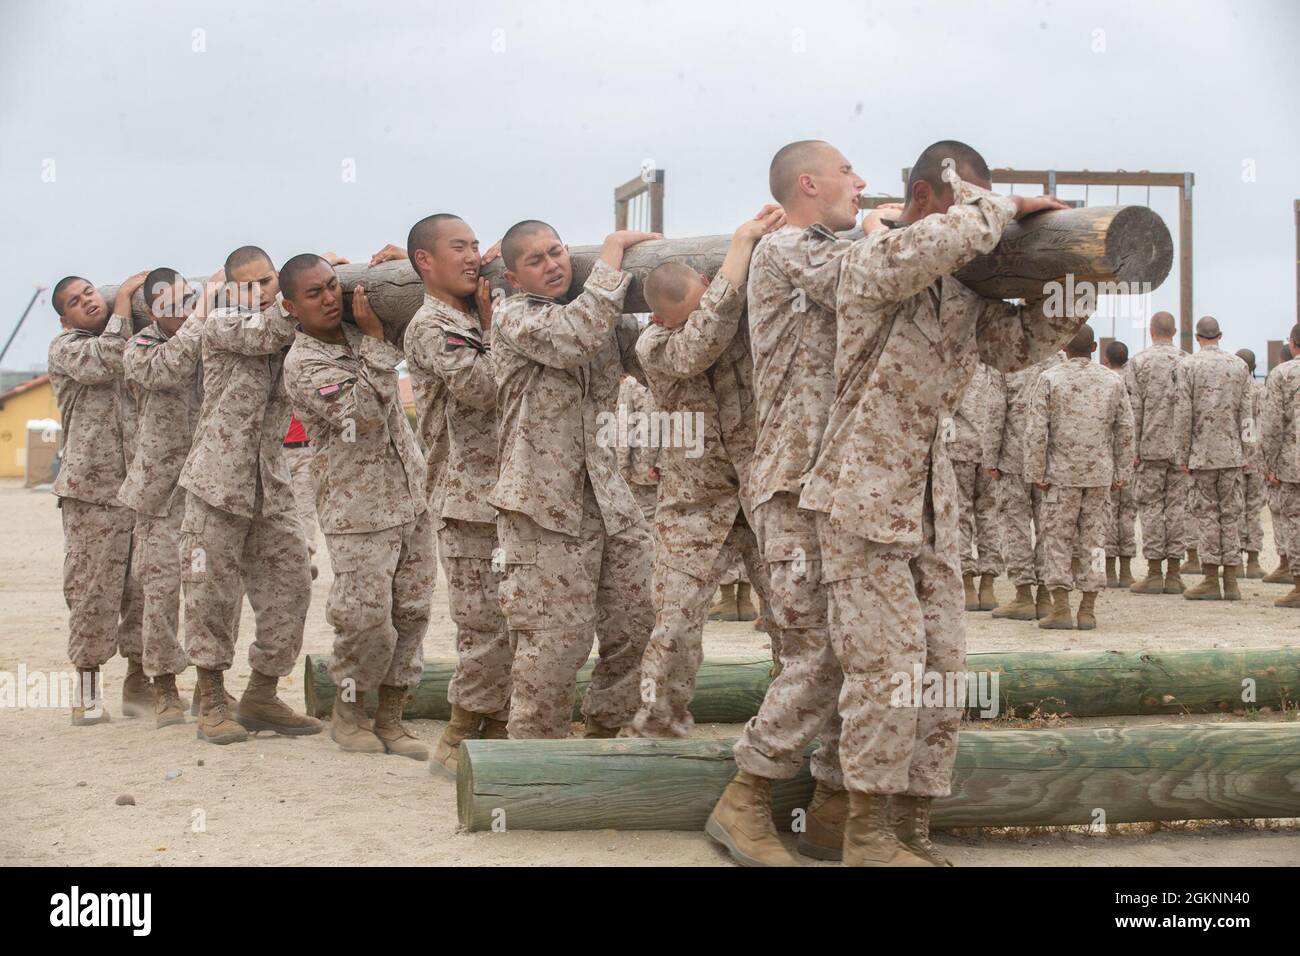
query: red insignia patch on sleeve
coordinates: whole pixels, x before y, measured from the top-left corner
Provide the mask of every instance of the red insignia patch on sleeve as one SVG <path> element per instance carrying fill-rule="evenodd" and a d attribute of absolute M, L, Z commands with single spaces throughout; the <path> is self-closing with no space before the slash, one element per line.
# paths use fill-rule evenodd
<path fill-rule="evenodd" d="M 449 335 L 445 336 L 447 349 L 454 347 L 462 347 L 469 344 L 465 338 Z"/>
<path fill-rule="evenodd" d="M 148 345 L 152 344 L 152 340 L 144 336 L 140 336 L 135 339 L 135 343 L 141 345 Z"/>
<path fill-rule="evenodd" d="M 341 389 L 341 384 L 332 384 L 318 388 L 318 394 L 322 397 L 327 397 L 338 393 Z"/>

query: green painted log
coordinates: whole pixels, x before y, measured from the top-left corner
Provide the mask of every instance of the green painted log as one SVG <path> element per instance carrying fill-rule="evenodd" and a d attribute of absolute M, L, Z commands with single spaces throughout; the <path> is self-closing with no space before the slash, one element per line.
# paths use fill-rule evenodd
<path fill-rule="evenodd" d="M 937 828 L 1078 825 L 1202 819 L 1300 817 L 1300 725 L 1279 723 L 1267 725 L 1232 724 L 1093 729 L 964 731 L 960 734 L 952 796 L 934 801 L 933 822 Z M 468 830 L 700 830 L 735 769 L 729 739 L 638 740 L 575 740 L 473 740 L 462 743 L 457 788 L 459 820 Z M 773 786 L 774 817 L 786 829 L 814 790 L 806 759 L 797 778 Z"/>
<path fill-rule="evenodd" d="M 737 723 L 746 721 L 756 713 L 770 682 L 771 658 L 757 656 L 752 658 L 704 660 L 697 676 L 696 695 L 690 711 L 699 723 Z M 454 660 L 430 660 L 425 662 L 423 677 L 403 710 L 405 719 L 449 719 L 450 713 L 447 691 L 455 666 Z M 307 713 L 317 717 L 328 717 L 333 705 L 335 686 L 328 674 L 328 656 L 307 655 L 304 668 L 304 688 Z M 573 719 L 581 720 L 580 704 L 591 677 L 594 661 L 588 661 L 579 673 Z M 367 694 L 367 707 L 373 714 L 378 694 L 373 691 Z"/>
<path fill-rule="evenodd" d="M 1300 694 L 1300 647 L 1129 652 L 1099 651 L 985 653 L 968 655 L 969 672 L 997 674 L 998 713 L 1025 716 L 1034 713 L 1077 716 L 1103 716 L 1229 712 L 1240 708 L 1294 706 Z M 756 713 L 769 682 L 770 659 L 756 657 L 744 659 L 705 659 L 699 674 L 692 712 L 699 723 L 743 723 Z M 455 665 L 451 660 L 426 661 L 424 675 L 405 711 L 406 718 L 447 719 L 450 711 L 445 693 Z M 334 693 L 324 657 L 307 655 L 304 683 L 308 713 L 321 717 L 329 714 Z M 589 681 L 592 665 L 590 661 L 580 673 L 574 716 L 578 720 L 581 697 Z M 1252 681 L 1253 700 L 1243 700 L 1246 680 Z"/>

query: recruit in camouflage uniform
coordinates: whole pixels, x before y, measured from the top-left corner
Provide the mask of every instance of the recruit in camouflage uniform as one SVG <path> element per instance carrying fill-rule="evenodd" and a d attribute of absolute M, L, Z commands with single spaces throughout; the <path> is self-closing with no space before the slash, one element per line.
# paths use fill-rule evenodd
<path fill-rule="evenodd" d="M 972 377 L 950 426 L 945 422 L 944 437 L 956 476 L 959 498 L 960 549 L 966 610 L 992 611 L 997 604 L 993 581 L 1004 569 L 998 494 L 1000 480 L 995 478 L 1006 406 L 1002 373 L 980 362 Z M 973 580 L 980 577 L 978 594 Z"/>
<path fill-rule="evenodd" d="M 403 352 L 385 341 L 376 321 L 377 336 L 345 322 L 341 327 L 346 341 L 336 345 L 299 330 L 284 363 L 284 384 L 296 412 L 316 444 L 314 466 L 318 512 L 334 575 L 325 614 L 335 633 L 329 673 L 337 690 L 330 735 L 346 751 L 388 753 L 424 760 L 428 749 L 402 727 L 399 716 L 411 689 L 418 684 L 423 670 L 423 639 L 427 628 L 436 569 L 432 524 L 425 500 L 425 464 L 400 399 L 396 369 Z M 378 691 L 378 703 L 373 724 L 365 717 L 365 692 Z"/>
<path fill-rule="evenodd" d="M 276 683 L 293 671 L 301 647 L 311 588 L 307 546 L 295 506 L 282 444 L 291 412 L 283 383 L 283 357 L 296 331 L 278 302 L 260 313 L 240 307 L 216 309 L 204 323 L 202 360 L 204 398 L 192 446 L 178 481 L 188 492 L 181 532 L 181 551 L 186 653 L 199 672 L 200 718 L 195 734 L 208 742 L 227 743 L 246 739 L 246 730 L 269 730 L 290 735 L 319 733 L 321 722 L 295 713 L 276 697 Z M 253 672 L 233 715 L 222 677 L 234 661 L 235 635 L 232 624 L 245 591 L 256 618 L 255 636 L 248 655 Z"/>
<path fill-rule="evenodd" d="M 1094 629 L 1096 594 L 1106 586 L 1105 539 L 1111 515 L 1110 494 L 1131 479 L 1134 443 L 1132 413 L 1122 378 L 1078 352 L 1095 345 L 1090 329 L 1078 334 L 1067 351 L 1067 361 L 1045 371 L 1036 383 L 1024 436 L 1025 477 L 1041 489 L 1046 582 L 1053 600 L 1053 612 L 1038 622 L 1041 629 Z M 1083 593 L 1076 621 L 1070 617 L 1069 591 L 1076 587 Z M 1077 578 L 1071 566 L 1076 554 L 1081 556 Z"/>
<path fill-rule="evenodd" d="M 655 623 L 650 593 L 651 539 L 638 504 L 618 471 L 615 430 L 618 389 L 625 370 L 639 376 L 634 350 L 639 328 L 633 316 L 621 313 L 631 276 L 598 259 L 579 295 L 569 302 L 522 292 L 501 302 L 493 321 L 493 356 L 497 385 L 499 477 L 489 501 L 499 509 L 498 534 L 506 571 L 498 590 L 515 651 L 508 730 L 510 738 L 567 736 L 579 670 L 589 655 L 594 634 L 599 636 L 598 660 L 582 705 L 590 736 L 611 736 L 631 721 L 639 704 L 638 679 L 641 655 Z"/>
<path fill-rule="evenodd" d="M 1300 608 L 1300 562 L 1293 568 L 1287 560 L 1300 555 L 1300 445 L 1297 441 L 1297 404 L 1300 400 L 1300 359 L 1291 359 L 1275 367 L 1266 378 L 1261 428 L 1263 468 L 1276 500 L 1280 566 L 1275 573 L 1279 579 L 1288 573 L 1293 584 L 1292 591 L 1274 602 L 1278 607 Z M 1300 342 L 1298 326 L 1292 334 L 1293 340 Z M 1300 346 L 1292 346 L 1299 352 Z"/>
<path fill-rule="evenodd" d="M 886 865 L 941 865 L 946 862 L 928 840 L 929 799 L 950 794 L 959 723 L 966 700 L 945 700 L 942 706 L 915 706 L 912 694 L 898 702 L 899 677 L 911 682 L 920 671 L 938 675 L 941 683 L 966 670 L 956 485 L 940 425 L 955 409 L 980 359 L 1006 373 L 1030 365 L 1053 353 L 1087 318 L 1047 316 L 1040 299 L 1021 307 L 979 296 L 951 276 L 968 261 L 993 249 L 1020 207 L 1015 201 L 965 182 L 948 167 L 942 173 L 954 193 L 951 209 L 855 242 L 843 259 L 837 299 L 837 390 L 816 464 L 805 483 L 800 505 L 816 511 L 833 646 L 843 668 L 840 756 L 850 800 L 844 847 L 845 862 L 873 859 Z M 895 795 L 890 811 L 915 821 L 920 845 L 906 847 L 881 827 L 889 794 Z"/>
<path fill-rule="evenodd" d="M 1182 382 L 1187 354 L 1170 342 L 1158 342 L 1130 359 L 1125 369 L 1134 419 L 1137 459 L 1136 492 L 1142 530 L 1143 554 L 1148 564 L 1147 576 L 1131 585 L 1132 592 L 1150 594 L 1180 594 L 1185 590 L 1181 577 L 1181 562 L 1185 549 L 1186 508 L 1189 480 L 1185 471 L 1190 411 Z M 1167 327 L 1172 335 L 1173 319 L 1169 315 Z"/>
<path fill-rule="evenodd" d="M 1044 617 L 1050 612 L 1050 597 L 1046 586 L 1042 537 L 1041 491 L 1024 479 L 1024 432 L 1027 422 L 1030 399 L 1039 376 L 1047 369 L 1062 361 L 1061 355 L 1052 354 L 1042 361 L 1004 376 L 1006 400 L 998 459 L 1000 509 L 1003 550 L 1007 573 L 1017 590 L 1011 600 L 994 608 L 993 617 L 1017 620 L 1032 620 Z M 1035 585 L 1039 588 L 1036 598 L 1033 592 Z"/>
<path fill-rule="evenodd" d="M 122 382 L 123 355 L 131 320 L 112 313 L 100 335 L 66 327 L 50 344 L 47 367 L 62 421 L 63 446 L 61 466 L 53 487 L 61 511 L 64 536 L 63 591 L 69 611 L 69 659 L 80 673 L 82 699 L 73 710 L 73 724 L 96 723 L 109 717 L 102 707 L 98 669 L 118 651 L 131 662 L 131 669 L 142 677 L 141 599 L 129 572 L 135 514 L 117 500 L 117 491 L 125 477 L 133 446 L 134 405 Z"/>
<path fill-rule="evenodd" d="M 1261 430 L 1264 396 L 1264 382 L 1258 379 L 1251 373 L 1248 380 L 1251 412 L 1251 419 L 1254 424 L 1245 442 L 1246 460 L 1243 470 L 1242 489 L 1243 501 L 1242 549 L 1246 554 L 1246 565 L 1241 576 L 1249 578 L 1263 578 L 1263 572 L 1258 560 L 1263 541 L 1263 530 L 1261 514 L 1266 505 Z"/>
<path fill-rule="evenodd" d="M 1136 536 L 1137 502 L 1135 482 L 1132 475 L 1119 489 L 1111 491 L 1111 502 L 1106 531 L 1104 547 L 1106 556 L 1106 584 L 1108 588 L 1118 587 L 1129 588 L 1134 582 L 1131 569 L 1131 562 L 1136 553 Z M 1124 385 L 1131 409 L 1132 397 L 1128 390 L 1130 380 L 1125 373 L 1126 365 L 1121 367 L 1102 366 L 1120 378 Z"/>
<path fill-rule="evenodd" d="M 124 356 L 124 379 L 136 394 L 138 411 L 135 454 L 118 495 L 121 502 L 135 511 L 133 564 L 143 590 L 143 668 L 155 685 L 157 726 L 161 727 L 184 722 L 184 713 L 176 694 L 175 677 L 190 664 L 178 637 L 181 584 L 180 537 L 186 494 L 177 481 L 190 448 L 202 401 L 201 357 L 203 318 L 190 317 L 170 336 L 156 321 L 131 339 Z"/>
<path fill-rule="evenodd" d="M 766 572 L 751 525 L 748 480 L 755 438 L 754 423 L 753 368 L 744 313 L 746 290 L 719 272 L 684 325 L 674 329 L 652 323 L 637 341 L 637 353 L 660 414 L 692 421 L 694 448 L 680 441 L 660 449 L 661 478 L 656 523 L 658 541 L 653 582 L 655 629 L 642 658 L 640 691 L 643 702 L 632 726 L 642 736 L 688 736 L 694 724 L 688 708 L 694 694 L 695 678 L 703 656 L 702 637 L 709 606 L 720 581 L 739 555 L 761 595 L 767 592 Z"/>
<path fill-rule="evenodd" d="M 1243 361 L 1219 348 L 1220 331 L 1217 321 L 1208 316 L 1198 320 L 1196 332 L 1200 349 L 1186 360 L 1182 384 L 1191 414 L 1187 445 L 1187 459 L 1193 487 L 1199 558 L 1205 576 L 1202 582 L 1184 592 L 1184 597 L 1193 600 L 1240 600 L 1237 577 L 1241 566 L 1242 468 L 1246 460 L 1245 441 L 1254 436 L 1248 371 Z M 1222 592 L 1219 583 L 1219 568 L 1223 569 Z"/>
<path fill-rule="evenodd" d="M 843 674 L 830 643 L 821 556 L 813 514 L 797 506 L 802 478 L 814 464 L 835 390 L 835 294 L 841 259 L 851 244 L 816 223 L 804 229 L 788 224 L 760 240 L 752 257 L 748 288 L 748 316 L 753 362 L 757 436 L 750 476 L 754 529 L 768 576 L 767 612 L 772 630 L 779 634 L 780 669 L 733 749 L 738 771 L 766 781 L 791 779 L 799 772 L 805 750 L 815 738 L 821 742 L 811 759 L 811 773 L 817 786 L 798 845 L 802 854 L 839 859 L 845 788 L 838 755 L 840 722 L 837 705 Z"/>
<path fill-rule="evenodd" d="M 447 692 L 453 709 L 448 729 L 438 743 L 434 759 L 449 771 L 455 771 L 459 742 L 466 737 L 504 738 L 511 691 L 510 676 L 513 654 L 498 595 L 499 574 L 492 561 L 498 547 L 495 509 L 489 501 L 497 476 L 496 384 L 491 348 L 491 333 L 483 330 L 479 315 L 455 308 L 426 292 L 424 303 L 405 330 L 404 345 L 417 404 L 417 420 L 427 443 L 446 449 L 441 459 L 431 459 L 426 481 L 447 585 L 450 615 L 457 628 L 457 665 Z"/>

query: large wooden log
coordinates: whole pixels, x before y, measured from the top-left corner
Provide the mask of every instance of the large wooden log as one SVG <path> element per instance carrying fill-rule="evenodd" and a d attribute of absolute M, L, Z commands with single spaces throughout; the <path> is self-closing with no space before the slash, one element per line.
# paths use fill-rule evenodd
<path fill-rule="evenodd" d="M 1204 725 L 1052 731 L 967 731 L 960 734 L 952 796 L 934 801 L 933 822 L 938 828 L 1070 825 L 1229 818 L 1292 818 L 1300 816 L 1300 725 Z M 643 830 L 700 830 L 734 770 L 730 739 L 671 740 L 540 740 L 463 742 L 457 784 L 459 822 L 469 830 Z M 796 808 L 806 808 L 813 789 L 806 760 L 797 777 L 772 787 L 774 818 L 788 829 Z"/>
<path fill-rule="evenodd" d="M 705 659 L 698 672 L 695 698 L 691 705 L 691 712 L 699 723 L 741 723 L 756 713 L 768 686 L 772 661 L 764 656 L 744 659 Z M 405 706 L 403 716 L 407 719 L 450 719 L 450 704 L 447 698 L 447 689 L 455 667 L 455 660 L 425 660 L 423 677 Z M 319 717 L 326 717 L 332 709 L 336 689 L 328 673 L 328 657 L 307 655 L 304 667 L 304 690 L 307 713 Z M 572 716 L 574 720 L 581 720 L 580 706 L 591 677 L 594 661 L 588 661 L 578 674 L 577 693 Z M 377 692 L 371 691 L 365 699 L 372 714 L 377 704 Z"/>
<path fill-rule="evenodd" d="M 968 670 L 974 674 L 997 674 L 998 714 L 1029 715 L 1064 715 L 1080 717 L 1224 712 L 1255 707 L 1293 706 L 1300 697 L 1300 647 L 1125 652 L 1099 651 L 985 653 L 968 655 Z M 706 659 L 700 669 L 691 711 L 699 723 L 743 723 L 755 715 L 767 688 L 771 660 L 758 656 L 750 658 Z M 452 660 L 426 660 L 423 678 L 405 707 L 407 719 L 448 719 L 451 710 L 445 693 L 456 663 Z M 306 656 L 304 683 L 307 712 L 321 718 L 329 714 L 335 693 L 324 656 Z M 591 676 L 591 661 L 580 671 L 573 719 L 580 719 L 579 705 Z M 372 712 L 375 702 L 373 693 L 369 701 Z"/>
<path fill-rule="evenodd" d="M 965 283 L 982 294 L 996 298 L 1033 298 L 1045 295 L 1044 284 L 1073 274 L 1075 282 L 1148 283 L 1153 290 L 1168 276 L 1172 261 L 1172 238 L 1160 216 L 1145 206 L 1117 206 L 1070 209 L 1041 213 L 1008 227 L 994 252 L 977 258 L 958 274 Z M 394 341 L 399 341 L 406 324 L 423 301 L 423 287 L 408 262 L 399 260 L 370 268 L 363 264 L 340 266 L 338 272 L 346 291 L 364 282 L 373 306 Z M 625 302 L 625 312 L 647 312 L 641 282 L 652 269 L 666 261 L 681 261 L 706 274 L 716 272 L 724 257 L 731 236 L 720 235 L 645 242 L 628 250 L 623 266 L 633 277 Z M 599 255 L 600 245 L 572 247 L 574 280 L 571 292 L 579 291 Z M 495 288 L 509 293 L 500 259 L 485 269 Z M 132 306 L 137 323 L 147 322 L 142 294 L 137 293 Z M 110 303 L 116 286 L 101 289 Z"/>

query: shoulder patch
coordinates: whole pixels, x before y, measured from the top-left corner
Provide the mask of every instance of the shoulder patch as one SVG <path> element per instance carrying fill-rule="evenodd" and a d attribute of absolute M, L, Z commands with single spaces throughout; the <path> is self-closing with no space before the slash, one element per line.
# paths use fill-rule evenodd
<path fill-rule="evenodd" d="M 334 395 L 340 391 L 342 387 L 342 383 L 336 383 L 318 388 L 318 394 L 322 397 L 328 397 Z"/>
<path fill-rule="evenodd" d="M 446 346 L 447 351 L 457 347 L 463 347 L 469 344 L 465 338 L 448 334 L 445 338 Z"/>
<path fill-rule="evenodd" d="M 142 345 L 149 345 L 153 344 L 153 340 L 146 336 L 137 336 L 135 339 L 135 344 Z"/>

